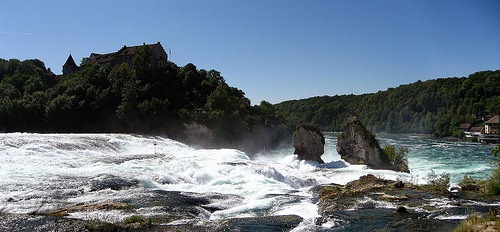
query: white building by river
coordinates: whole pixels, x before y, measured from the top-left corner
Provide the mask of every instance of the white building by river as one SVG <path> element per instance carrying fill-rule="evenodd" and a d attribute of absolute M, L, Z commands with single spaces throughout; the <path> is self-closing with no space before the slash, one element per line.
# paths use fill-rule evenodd
<path fill-rule="evenodd" d="M 484 126 L 472 127 L 468 124 L 461 124 L 460 129 L 464 130 L 465 136 L 467 138 L 477 138 L 479 142 L 490 143 L 500 143 L 500 115 L 497 115 L 484 122 Z"/>

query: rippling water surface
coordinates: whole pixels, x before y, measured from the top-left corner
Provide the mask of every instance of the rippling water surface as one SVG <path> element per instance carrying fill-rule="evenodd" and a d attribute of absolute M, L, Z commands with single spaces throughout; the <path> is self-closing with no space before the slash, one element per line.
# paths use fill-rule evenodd
<path fill-rule="evenodd" d="M 452 142 L 419 135 L 379 135 L 381 144 L 392 144 L 409 148 L 408 160 L 411 174 L 369 169 L 362 165 L 350 165 L 341 160 L 335 149 L 336 133 L 326 133 L 325 164 L 295 160 L 292 148 L 257 155 L 250 157 L 241 151 L 230 149 L 196 149 L 168 138 L 122 134 L 38 134 L 12 133 L 0 135 L 0 210 L 9 213 L 28 213 L 38 210 L 56 209 L 66 205 L 97 203 L 113 200 L 122 201 L 140 193 L 143 189 L 156 189 L 200 193 L 217 193 L 237 195 L 242 199 L 240 203 L 222 210 L 199 216 L 204 220 L 239 217 L 294 214 L 305 218 L 299 229 L 313 226 L 314 218 L 318 216 L 317 208 L 309 188 L 319 184 L 333 183 L 344 184 L 369 173 L 391 179 L 400 179 L 422 183 L 431 168 L 437 173 L 448 172 L 455 183 L 465 174 L 475 177 L 484 178 L 491 172 L 490 159 L 491 145 L 462 142 Z M 106 212 L 100 215 L 89 215 L 82 213 L 72 213 L 69 217 L 82 218 L 95 217 L 116 220 L 120 220 L 128 216 L 121 213 Z M 105 183 L 111 179 L 130 188 L 114 189 Z M 144 214 L 156 214 L 155 208 L 143 210 Z"/>

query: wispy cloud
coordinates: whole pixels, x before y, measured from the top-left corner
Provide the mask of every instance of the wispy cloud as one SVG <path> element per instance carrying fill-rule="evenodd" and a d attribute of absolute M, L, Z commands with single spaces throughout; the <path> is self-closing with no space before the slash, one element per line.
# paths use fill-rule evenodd
<path fill-rule="evenodd" d="M 31 33 L 23 32 L 10 32 L 0 31 L 0 34 L 4 34 L 19 35 L 31 35 Z"/>

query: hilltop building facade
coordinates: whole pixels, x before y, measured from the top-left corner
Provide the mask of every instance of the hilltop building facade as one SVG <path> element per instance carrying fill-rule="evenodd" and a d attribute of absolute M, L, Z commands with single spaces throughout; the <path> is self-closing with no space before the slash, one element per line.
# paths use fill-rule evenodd
<path fill-rule="evenodd" d="M 105 65 L 115 66 L 123 63 L 127 63 L 131 64 L 135 55 L 136 55 L 139 47 L 146 46 L 151 50 L 150 65 L 153 67 L 165 67 L 168 60 L 168 56 L 160 42 L 158 42 L 154 44 L 145 44 L 137 46 L 124 46 L 116 52 L 102 54 L 98 53 L 91 53 L 90 55 L 82 65 L 82 67 L 77 66 L 70 53 L 66 62 L 63 66 L 63 75 L 67 75 L 79 71 L 84 66 L 95 64 L 95 63 Z"/>

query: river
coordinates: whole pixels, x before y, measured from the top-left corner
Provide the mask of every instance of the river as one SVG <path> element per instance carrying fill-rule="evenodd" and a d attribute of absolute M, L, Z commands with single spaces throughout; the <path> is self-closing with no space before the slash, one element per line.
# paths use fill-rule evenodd
<path fill-rule="evenodd" d="M 438 139 L 425 135 L 402 135 L 378 134 L 381 145 L 390 143 L 398 147 L 407 147 L 410 174 L 381 170 L 371 170 L 362 165 L 350 165 L 341 160 L 336 151 L 336 133 L 327 132 L 324 157 L 325 164 L 297 160 L 290 148 L 250 156 L 240 151 L 232 149 L 198 149 L 164 137 L 126 134 L 48 134 L 14 133 L 0 134 L 0 209 L 2 213 L 25 214 L 37 211 L 49 211 L 70 205 L 89 204 L 110 201 L 125 202 L 150 190 L 178 191 L 193 194 L 226 194 L 233 197 L 218 199 L 210 203 L 221 210 L 199 213 L 196 220 L 208 221 L 229 218 L 278 215 L 299 215 L 304 219 L 296 231 L 314 227 L 314 220 L 318 215 L 316 203 L 309 189 L 315 185 L 332 183 L 343 184 L 356 179 L 363 175 L 370 174 L 390 179 L 400 179 L 415 183 L 425 183 L 427 175 L 431 169 L 438 173 L 449 172 L 455 185 L 464 174 L 478 178 L 485 178 L 492 170 L 490 163 L 492 146 L 466 142 L 454 142 Z M 106 211 L 72 212 L 67 217 L 85 219 L 97 219 L 115 222 L 134 214 L 152 216 L 164 213 L 155 206 L 146 206 L 134 212 Z"/>

